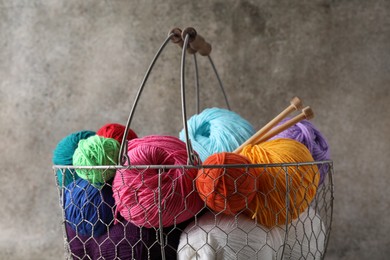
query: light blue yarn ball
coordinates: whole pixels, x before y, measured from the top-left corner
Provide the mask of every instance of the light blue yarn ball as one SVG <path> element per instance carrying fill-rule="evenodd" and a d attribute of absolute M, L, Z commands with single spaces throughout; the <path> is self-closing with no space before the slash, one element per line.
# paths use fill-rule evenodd
<path fill-rule="evenodd" d="M 227 109 L 217 108 L 207 108 L 200 113 L 191 117 L 188 121 L 188 134 L 193 148 L 199 155 L 202 162 L 206 160 L 211 154 L 222 152 L 232 152 L 248 139 L 255 133 L 253 126 L 246 120 L 236 113 Z M 185 134 L 184 129 L 180 132 L 180 139 L 185 142 Z"/>

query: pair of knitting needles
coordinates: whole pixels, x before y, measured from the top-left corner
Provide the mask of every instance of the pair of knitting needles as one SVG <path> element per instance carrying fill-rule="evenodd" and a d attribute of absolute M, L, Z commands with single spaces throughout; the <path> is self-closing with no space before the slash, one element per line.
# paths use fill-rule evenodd
<path fill-rule="evenodd" d="M 290 105 L 279 114 L 262 128 L 241 145 L 233 153 L 239 153 L 246 145 L 251 144 L 258 144 L 266 141 L 276 135 L 292 126 L 305 119 L 309 120 L 314 117 L 314 113 L 310 107 L 310 106 L 303 108 L 302 101 L 298 97 L 294 97 L 290 102 Z M 279 123 L 291 113 L 300 110 L 301 110 L 301 113 L 280 125 L 274 128 L 272 128 Z"/>

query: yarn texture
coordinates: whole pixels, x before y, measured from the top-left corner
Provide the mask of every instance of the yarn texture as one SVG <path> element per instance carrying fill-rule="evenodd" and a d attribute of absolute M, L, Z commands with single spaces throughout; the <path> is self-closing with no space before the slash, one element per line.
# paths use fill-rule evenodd
<path fill-rule="evenodd" d="M 299 215 L 299 218 L 293 221 L 288 227 L 288 231 L 286 244 L 283 255 L 283 260 L 292 259 L 296 259 L 319 260 L 323 258 L 325 251 L 325 241 L 326 229 L 324 223 L 314 209 L 309 207 L 306 211 Z M 283 236 L 285 233 L 285 226 L 281 225 L 274 231 L 279 233 Z M 281 246 L 278 251 L 278 256 L 282 255 L 283 248 Z"/>
<path fill-rule="evenodd" d="M 73 164 L 76 166 L 88 166 L 111 165 L 117 165 L 118 157 L 120 146 L 119 142 L 114 139 L 110 138 L 106 138 L 95 135 L 88 138 L 80 141 L 78 146 L 74 153 L 73 158 Z M 96 185 L 100 185 L 113 178 L 115 174 L 115 169 L 83 169 L 77 168 L 76 171 L 79 177 L 83 179 L 87 180 Z"/>
<path fill-rule="evenodd" d="M 260 172 L 257 180 L 258 190 L 256 197 L 250 204 L 247 213 L 251 217 L 256 218 L 259 223 L 267 227 L 285 224 L 288 217 L 288 222 L 299 217 L 300 213 L 305 211 L 308 206 L 315 196 L 320 177 L 316 165 L 300 166 L 292 166 L 286 167 L 286 172 L 279 167 L 269 167 L 265 168 Z M 314 161 L 309 151 L 303 144 L 291 139 L 276 139 L 256 145 L 249 145 L 244 147 L 240 154 L 246 157 L 254 164 L 269 164 L 288 163 L 309 162 Z M 289 201 L 289 215 L 286 215 L 286 196 Z M 289 193 L 287 193 L 286 176 L 289 178 Z"/>
<path fill-rule="evenodd" d="M 253 126 L 246 120 L 236 113 L 225 109 L 217 108 L 209 108 L 204 110 L 199 114 L 192 116 L 188 121 L 188 134 L 193 148 L 198 154 L 202 162 L 206 160 L 211 154 L 222 152 L 232 152 L 254 134 Z M 185 141 L 185 134 L 184 129 L 180 132 L 180 139 Z"/>
<path fill-rule="evenodd" d="M 166 169 L 160 173 L 157 169 L 149 168 L 140 170 L 132 169 L 118 170 L 114 179 L 113 184 L 114 197 L 117 205 L 116 212 L 127 220 L 138 226 L 148 227 L 160 227 L 159 218 L 159 211 L 158 194 L 161 193 L 161 207 L 163 226 L 166 227 L 180 223 L 191 218 L 203 208 L 204 204 L 195 190 L 195 178 L 197 173 L 196 169 Z M 169 136 L 159 136 L 153 135 L 128 141 L 128 150 L 127 154 L 132 165 L 187 165 L 187 157 L 186 144 L 175 137 Z M 161 184 L 159 187 L 159 174 L 161 178 Z"/>
<path fill-rule="evenodd" d="M 99 136 L 108 138 L 112 138 L 116 140 L 121 144 L 125 130 L 126 127 L 123 125 L 115 123 L 109 123 L 100 128 L 96 133 Z M 131 129 L 129 129 L 128 132 L 126 140 L 131 140 L 138 137 L 135 132 Z"/>
<path fill-rule="evenodd" d="M 256 180 L 257 174 L 255 168 L 247 168 L 205 168 L 199 170 L 196 180 L 196 186 L 200 196 L 206 203 L 208 207 L 217 212 L 222 212 L 225 214 L 235 214 L 248 206 L 248 204 L 252 201 L 256 194 Z M 246 158 L 238 154 L 225 152 L 212 155 L 205 160 L 204 165 L 242 164 L 247 165 L 251 162 Z"/>
<path fill-rule="evenodd" d="M 87 138 L 91 136 L 95 135 L 95 132 L 86 130 L 80 131 L 72 133 L 61 140 L 57 145 L 53 152 L 52 161 L 54 165 L 66 165 L 73 166 L 73 155 L 75 151 L 78 146 L 79 141 Z M 64 172 L 65 186 L 75 180 L 79 178 L 73 170 L 66 169 Z M 63 184 L 63 173 L 60 169 L 57 172 L 57 179 L 60 188 Z"/>
<path fill-rule="evenodd" d="M 293 139 L 303 144 L 308 148 L 312 155 L 315 161 L 319 161 L 330 160 L 330 155 L 329 146 L 325 138 L 322 134 L 310 121 L 306 120 L 302 120 L 302 121 L 289 128 L 273 137 L 272 139 L 283 138 L 288 138 Z M 329 166 L 327 163 L 322 165 L 318 165 L 320 173 L 320 184 L 323 182 L 329 170 Z M 279 123 L 282 124 L 290 119 L 288 117 Z"/>
<path fill-rule="evenodd" d="M 65 219 L 70 226 L 79 234 L 87 236 L 99 236 L 107 232 L 107 226 L 113 222 L 114 214 L 113 216 L 114 210 L 113 209 L 115 202 L 112 196 L 112 190 L 110 186 L 106 185 L 100 189 L 96 188 L 87 181 L 79 178 L 77 181 L 69 184 L 64 190 Z"/>
<path fill-rule="evenodd" d="M 280 232 L 271 232 L 266 228 L 256 224 L 256 222 L 242 214 L 235 216 L 222 214 L 214 215 L 214 213 L 208 212 L 199 218 L 194 222 L 190 223 L 182 233 L 178 249 L 178 260 L 228 260 L 267 259 L 275 259 L 277 254 L 277 250 L 282 244 L 284 237 Z"/>
<path fill-rule="evenodd" d="M 66 229 L 71 253 L 75 259 L 103 259 L 107 260 L 128 259 L 143 259 L 162 260 L 161 244 L 156 242 L 158 237 L 160 237 L 160 230 L 152 228 L 140 228 L 120 218 L 119 223 L 109 226 L 109 231 L 102 235 L 93 239 L 87 236 L 76 234 L 75 230 L 70 227 L 70 225 L 66 225 Z M 166 259 L 172 260 L 176 260 L 176 251 L 179 243 L 181 232 L 185 227 L 189 223 L 185 222 L 175 226 L 169 227 L 163 229 L 165 246 L 164 249 Z"/>
<path fill-rule="evenodd" d="M 234 216 L 230 216 L 222 214 L 215 215 L 214 213 L 208 212 L 195 221 L 190 223 L 181 234 L 180 241 L 178 248 L 178 260 L 208 260 L 212 259 L 221 260 L 232 259 L 236 260 L 259 259 L 302 259 L 319 260 L 324 255 L 325 243 L 325 227 L 320 217 L 313 208 L 309 208 L 301 214 L 298 218 L 288 225 L 287 238 L 284 242 L 286 229 L 285 225 L 276 226 L 270 229 L 266 227 L 259 225 L 254 221 L 242 214 Z M 284 253 L 282 247 L 285 242 Z"/>

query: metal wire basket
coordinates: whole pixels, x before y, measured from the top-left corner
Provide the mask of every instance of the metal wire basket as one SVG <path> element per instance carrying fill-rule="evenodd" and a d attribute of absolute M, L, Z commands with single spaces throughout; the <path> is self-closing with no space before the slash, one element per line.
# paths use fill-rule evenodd
<path fill-rule="evenodd" d="M 56 177 L 60 204 L 63 215 L 63 232 L 66 259 L 256 259 L 324 259 L 331 229 L 333 209 L 333 161 L 322 161 L 299 163 L 226 165 L 199 165 L 199 160 L 193 150 L 188 136 L 185 93 L 185 64 L 186 52 L 193 54 L 196 75 L 197 97 L 197 113 L 199 109 L 198 80 L 196 53 L 207 57 L 217 78 L 227 106 L 230 109 L 223 86 L 210 55 L 211 47 L 203 38 L 198 37 L 194 29 L 188 28 L 182 32 L 178 29 L 172 30 L 159 49 L 152 61 L 141 84 L 130 112 L 119 154 L 119 166 L 68 166 L 54 165 L 53 169 Z M 291 216 L 291 202 L 287 197 L 295 191 L 289 190 L 290 182 L 289 171 L 295 171 L 303 176 L 309 168 L 319 174 L 318 168 L 326 169 L 325 179 L 317 188 L 316 194 L 309 207 L 294 220 L 287 218 L 284 224 L 266 228 L 244 214 L 248 204 L 237 214 L 230 216 L 214 212 L 206 206 L 194 214 L 193 218 L 181 223 L 177 222 L 175 215 L 173 226 L 163 227 L 163 213 L 167 210 L 161 199 L 161 180 L 168 169 L 177 169 L 184 177 L 190 171 L 203 171 L 210 168 L 219 168 L 225 171 L 230 168 L 239 168 L 249 171 L 252 167 L 266 174 L 273 169 L 286 178 L 286 205 L 283 210 L 286 216 Z M 127 149 L 125 140 L 140 96 L 156 61 L 170 40 L 182 46 L 181 67 L 181 91 L 183 123 L 186 136 L 186 144 L 188 159 L 187 165 L 132 165 L 125 153 Z M 108 207 L 103 198 L 101 203 L 94 206 L 99 215 L 96 222 L 83 221 L 92 227 L 99 225 L 106 231 L 101 235 L 82 235 L 76 227 L 81 223 L 71 223 L 65 216 L 65 211 L 71 201 L 65 202 L 65 193 L 71 192 L 71 187 L 77 185 L 75 172 L 78 168 L 88 170 L 101 170 L 103 175 L 106 170 L 132 170 L 142 176 L 146 170 L 156 170 L 159 186 L 155 191 L 154 207 L 158 209 L 160 226 L 149 228 L 135 226 L 118 216 L 108 223 L 101 220 L 99 214 L 101 207 Z M 58 172 L 62 173 L 62 183 L 65 183 L 65 173 L 71 174 L 73 182 L 67 185 L 61 185 L 57 177 Z M 106 182 L 99 190 L 112 189 L 112 183 Z M 195 184 L 192 193 L 198 193 Z M 83 187 L 83 191 L 88 192 L 88 187 Z M 114 205 L 111 209 L 114 215 L 115 210 Z M 276 217 L 283 212 L 275 213 Z"/>

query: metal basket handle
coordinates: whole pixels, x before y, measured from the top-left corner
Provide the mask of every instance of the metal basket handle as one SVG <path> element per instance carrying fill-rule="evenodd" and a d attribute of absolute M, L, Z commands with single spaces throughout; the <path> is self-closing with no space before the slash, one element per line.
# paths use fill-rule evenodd
<path fill-rule="evenodd" d="M 121 145 L 120 147 L 118 165 L 123 166 L 126 160 L 130 166 L 130 160 L 127 155 L 127 142 L 126 140 L 134 114 L 139 100 L 145 85 L 156 62 L 159 57 L 170 40 L 182 47 L 181 66 L 181 90 L 182 112 L 183 123 L 185 134 L 185 140 L 188 158 L 187 165 L 194 165 L 198 164 L 199 160 L 198 156 L 194 153 L 188 133 L 185 92 L 185 60 L 187 51 L 191 54 L 193 54 L 195 66 L 196 82 L 196 98 L 197 113 L 199 113 L 199 91 L 198 70 L 196 56 L 197 51 L 200 55 L 208 57 L 221 89 L 228 109 L 230 110 L 230 106 L 221 80 L 214 64 L 210 56 L 211 49 L 211 45 L 204 40 L 204 38 L 197 34 L 196 29 L 189 27 L 182 31 L 178 28 L 172 29 L 158 50 L 148 68 L 139 88 L 132 106 L 127 122 Z"/>

